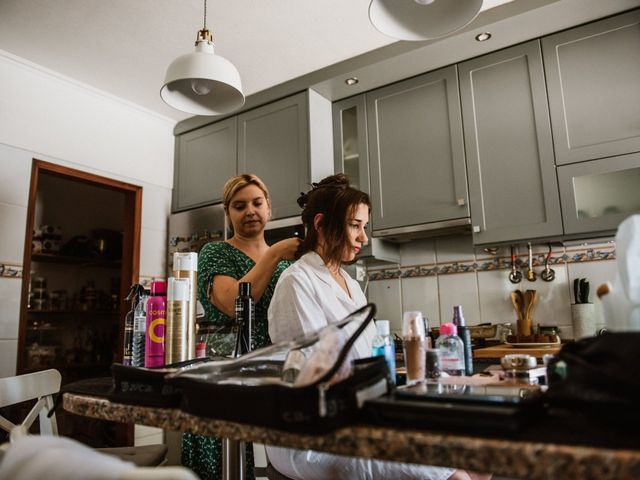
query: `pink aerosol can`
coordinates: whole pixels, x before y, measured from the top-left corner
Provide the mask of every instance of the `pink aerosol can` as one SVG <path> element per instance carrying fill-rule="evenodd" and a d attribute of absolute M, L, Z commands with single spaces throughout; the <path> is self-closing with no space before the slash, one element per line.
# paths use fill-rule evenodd
<path fill-rule="evenodd" d="M 166 282 L 162 281 L 155 281 L 151 283 L 151 296 L 147 299 L 146 318 L 145 360 L 144 366 L 149 367 L 164 366 L 164 360 L 165 333 L 166 313 Z"/>

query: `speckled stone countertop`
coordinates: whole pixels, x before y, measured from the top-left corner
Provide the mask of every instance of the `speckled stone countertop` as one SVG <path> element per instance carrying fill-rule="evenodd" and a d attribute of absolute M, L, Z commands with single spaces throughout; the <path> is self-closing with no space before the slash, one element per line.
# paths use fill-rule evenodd
<path fill-rule="evenodd" d="M 406 429 L 361 425 L 343 428 L 324 435 L 295 434 L 266 428 L 194 416 L 177 409 L 167 409 L 117 404 L 101 398 L 65 393 L 63 399 L 63 409 L 79 415 L 120 422 L 141 424 L 171 430 L 185 431 L 240 440 L 305 449 L 311 449 L 347 455 L 456 467 L 481 472 L 492 472 L 496 475 L 533 480 L 597 480 L 640 480 L 640 449 L 614 449 L 480 437 Z"/>

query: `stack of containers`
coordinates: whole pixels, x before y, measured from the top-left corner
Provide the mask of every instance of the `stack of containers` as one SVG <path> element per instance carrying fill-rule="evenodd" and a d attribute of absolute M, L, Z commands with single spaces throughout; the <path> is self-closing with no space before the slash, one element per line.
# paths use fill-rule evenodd
<path fill-rule="evenodd" d="M 173 258 L 173 277 L 169 277 L 169 284 L 172 285 L 168 300 L 170 304 L 167 321 L 166 364 L 196 358 L 196 316 L 197 294 L 197 252 L 175 252 Z"/>

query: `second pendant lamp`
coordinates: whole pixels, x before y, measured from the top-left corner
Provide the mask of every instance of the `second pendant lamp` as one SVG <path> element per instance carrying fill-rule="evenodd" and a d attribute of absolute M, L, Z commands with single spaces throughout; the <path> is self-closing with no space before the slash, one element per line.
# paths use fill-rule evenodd
<path fill-rule="evenodd" d="M 400 40 L 417 41 L 439 38 L 450 34 L 462 28 L 471 22 L 480 12 L 482 5 L 482 0 L 372 0 L 369 7 L 369 18 L 374 27 L 382 33 L 386 35 Z"/>
<path fill-rule="evenodd" d="M 214 53 L 214 46 L 211 35 L 206 26 L 206 0 L 204 0 L 204 28 L 198 31 L 195 47 L 195 51 L 178 57 L 168 67 L 163 85 L 160 92 L 162 100 L 170 106 L 181 111 L 197 115 L 219 115 L 229 113 L 242 107 L 245 101 L 239 73 L 235 66 L 228 60 Z"/>

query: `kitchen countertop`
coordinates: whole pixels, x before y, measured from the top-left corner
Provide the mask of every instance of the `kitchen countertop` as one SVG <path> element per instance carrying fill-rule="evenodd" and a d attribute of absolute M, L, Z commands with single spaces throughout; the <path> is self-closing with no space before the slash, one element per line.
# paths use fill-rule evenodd
<path fill-rule="evenodd" d="M 174 408 L 157 408 L 120 404 L 98 397 L 65 393 L 63 397 L 63 408 L 75 414 L 101 419 L 159 427 L 167 430 L 190 431 L 194 433 L 283 446 L 317 450 L 342 454 L 407 462 L 458 467 L 475 471 L 491 471 L 496 475 L 536 480 L 561 479 L 602 480 L 640 479 L 640 448 L 607 448 L 507 438 L 491 438 L 431 431 L 364 425 L 349 426 L 324 435 L 297 434 L 266 428 L 194 416 Z"/>
<path fill-rule="evenodd" d="M 516 347 L 505 344 L 501 344 L 484 348 L 478 348 L 473 350 L 473 355 L 474 359 L 499 359 L 508 354 L 526 354 L 534 356 L 541 360 L 544 354 L 555 354 L 559 352 L 561 348 L 561 344 L 551 346 L 539 347 L 524 347 L 526 348 Z"/>

